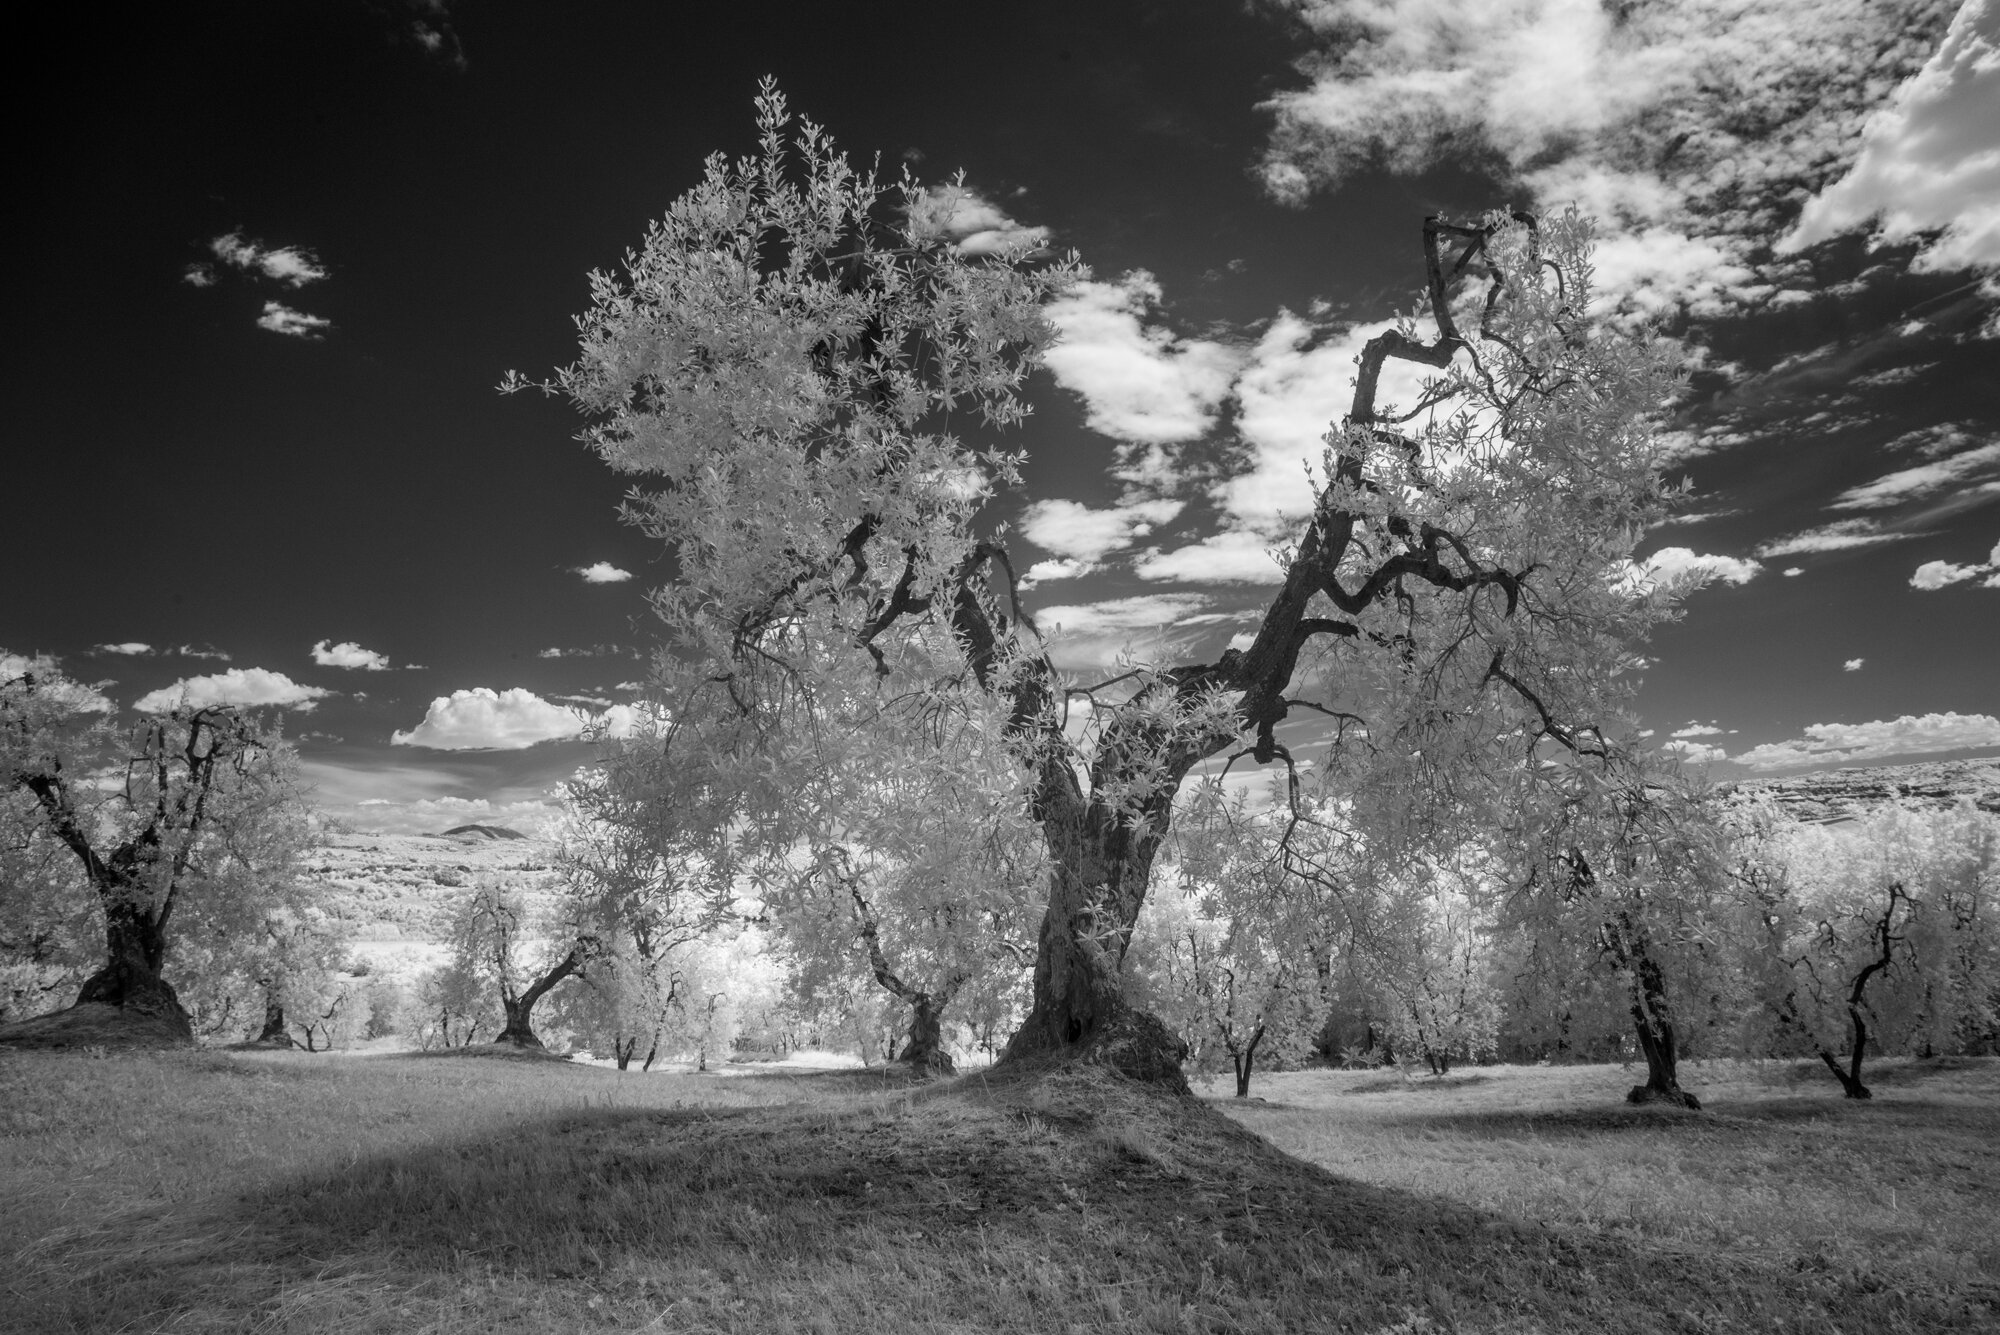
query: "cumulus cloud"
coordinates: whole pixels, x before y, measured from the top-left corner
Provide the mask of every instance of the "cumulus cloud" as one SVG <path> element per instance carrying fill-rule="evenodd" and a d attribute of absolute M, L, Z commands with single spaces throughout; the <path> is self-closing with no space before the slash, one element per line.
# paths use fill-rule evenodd
<path fill-rule="evenodd" d="M 1890 473 L 1844 492 L 1831 503 L 1834 509 L 1877 509 L 1923 498 L 1949 488 L 1960 486 L 1987 473 L 2000 473 L 2000 440 L 1992 443 Z"/>
<path fill-rule="evenodd" d="M 618 583 L 633 579 L 633 574 L 604 561 L 600 561 L 588 566 L 572 568 L 573 572 L 581 576 L 587 583 L 598 584 Z"/>
<path fill-rule="evenodd" d="M 1791 578 L 1801 576 L 1804 572 L 1802 567 L 1793 566 L 1785 569 L 1781 574 L 1787 578 Z"/>
<path fill-rule="evenodd" d="M 1705 764 L 1728 759 L 1724 747 L 1688 740 L 1669 740 L 1661 745 L 1661 750 L 1678 756 L 1685 761 L 1695 764 Z"/>
<path fill-rule="evenodd" d="M 1046 362 L 1059 383 L 1084 399 L 1089 428 L 1119 441 L 1139 445 L 1165 445 L 1197 439 L 1207 431 L 1232 382 L 1242 354 L 1219 342 L 1178 338 L 1149 320 L 1162 298 L 1161 288 L 1149 272 L 1134 271 L 1113 282 L 1081 281 L 1047 308 L 1063 337 L 1047 354 Z"/>
<path fill-rule="evenodd" d="M 1757 746 L 1732 758 L 1735 762 L 1761 771 L 1814 765 L 1839 765 L 1881 760 L 1890 757 L 2000 747 L 2000 720 L 1990 715 L 1964 715 L 1948 712 L 1855 724 L 1816 724 L 1807 726 L 1799 739 Z"/>
<path fill-rule="evenodd" d="M 1030 504 L 1021 522 L 1021 531 L 1031 542 L 1059 556 L 1086 563 L 1100 562 L 1104 556 L 1176 518 L 1184 507 L 1182 502 L 1171 500 L 1141 501 L 1097 510 L 1073 501 L 1055 499 Z"/>
<path fill-rule="evenodd" d="M 928 189 L 911 202 L 910 219 L 913 231 L 920 235 L 941 234 L 953 238 L 957 250 L 966 255 L 1019 256 L 1045 246 L 1049 236 L 1047 227 L 1022 225 L 980 194 L 960 184 Z"/>
<path fill-rule="evenodd" d="M 1573 201 L 1605 223 L 1599 287 L 1612 303 L 1712 311 L 1769 294 L 1769 285 L 1752 274 L 1751 258 L 1762 242 L 1794 221 L 1800 180 L 1828 180 L 1853 164 L 1865 118 L 1933 54 L 1945 19 L 1922 0 L 1670 0 L 1614 7 L 1596 0 L 1491 0 L 1476 6 L 1443 6 L 1435 0 L 1287 0 L 1319 41 L 1302 65 L 1310 86 L 1281 93 L 1265 106 L 1276 116 L 1263 174 L 1271 193 L 1294 202 L 1374 165 L 1411 173 L 1446 159 L 1488 155 L 1505 164 L 1541 208 Z"/>
<path fill-rule="evenodd" d="M 521 687 L 499 692 L 483 687 L 459 690 L 432 700 L 423 721 L 409 732 L 395 731 L 390 743 L 442 750 L 523 749 L 542 742 L 578 737 L 587 722 L 580 712 L 558 706 Z"/>
<path fill-rule="evenodd" d="M 1704 736 L 1721 735 L 1726 731 L 1713 724 L 1703 724 L 1691 720 L 1687 725 L 1672 732 L 1670 736 L 1675 739 L 1686 739 Z"/>
<path fill-rule="evenodd" d="M 1161 594 L 1136 596 L 1088 604 L 1048 607 L 1035 613 L 1038 624 L 1051 640 L 1051 657 L 1060 667 L 1107 667 L 1125 654 L 1156 662 L 1186 647 L 1205 630 L 1206 621 L 1193 627 L 1185 623 L 1210 605 L 1208 597 L 1196 594 Z"/>
<path fill-rule="evenodd" d="M 1984 587 L 2000 588 L 2000 543 L 1996 543 L 1984 564 L 1958 564 L 1942 560 L 1926 562 L 1918 567 L 1909 580 L 1910 586 L 1925 591 L 1932 591 L 1985 575 L 1990 576 L 1984 582 Z"/>
<path fill-rule="evenodd" d="M 143 642 L 122 642 L 95 645 L 96 652 L 130 656 L 150 655 L 153 651 L 152 646 Z"/>
<path fill-rule="evenodd" d="M 374 671 L 386 670 L 390 665 L 389 660 L 381 653 L 363 648 L 354 641 L 330 644 L 326 639 L 314 644 L 311 653 L 316 665 Z"/>
<path fill-rule="evenodd" d="M 213 705 L 270 706 L 310 712 L 320 700 L 335 693 L 330 690 L 296 683 L 283 673 L 255 667 L 235 668 L 216 674 L 185 678 L 143 696 L 132 705 L 139 713 L 163 713 L 181 706 L 200 708 Z"/>
<path fill-rule="evenodd" d="M 1860 155 L 1842 178 L 1807 202 L 1796 228 L 1778 244 L 1784 252 L 1877 222 L 1883 239 L 1896 242 L 1922 233 L 1930 236 L 1914 265 L 1921 270 L 2000 268 L 2000 145 L 1993 136 L 1994 109 L 2000 105 L 2000 0 L 1964 0 L 1941 46 L 1917 75 L 1899 89 L 1890 103 L 1869 119 Z"/>
<path fill-rule="evenodd" d="M 259 242 L 245 239 L 238 230 L 214 237 L 210 244 L 210 250 L 220 262 L 237 269 L 255 273 L 293 288 L 298 288 L 327 277 L 327 271 L 310 250 L 295 246 L 268 247 Z"/>
<path fill-rule="evenodd" d="M 276 301 L 267 301 L 256 323 L 259 328 L 285 336 L 316 340 L 323 331 L 331 327 L 331 320 L 298 311 Z"/>
<path fill-rule="evenodd" d="M 1638 563 L 1629 565 L 1623 584 L 1643 588 L 1670 585 L 1692 589 L 1717 580 L 1740 586 L 1755 578 L 1764 568 L 1760 562 L 1713 554 L 1698 554 L 1686 547 L 1665 547 Z"/>
<path fill-rule="evenodd" d="M 1861 670 L 1866 660 L 1858 657 L 1849 660 L 1845 660 L 1843 664 L 1843 670 L 1847 672 L 1855 672 Z"/>

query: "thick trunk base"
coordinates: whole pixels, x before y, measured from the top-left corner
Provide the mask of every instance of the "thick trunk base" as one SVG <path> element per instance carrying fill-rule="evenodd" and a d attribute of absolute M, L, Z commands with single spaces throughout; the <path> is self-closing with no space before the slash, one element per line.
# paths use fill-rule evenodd
<path fill-rule="evenodd" d="M 191 1021 L 172 986 L 162 977 L 129 957 L 116 958 L 84 982 L 79 992 L 77 1006 L 104 1005 L 144 1018 L 190 1044 L 194 1041 Z"/>
<path fill-rule="evenodd" d="M 1109 1008 L 1095 1025 L 1085 1028 L 1069 1017 L 1051 1017 L 1034 1012 L 1001 1054 L 1000 1065 L 1063 1064 L 1078 1062 L 1102 1066 L 1134 1080 L 1161 1086 L 1172 1092 L 1192 1098 L 1191 1089 L 1180 1066 L 1188 1050 L 1180 1038 L 1149 1013 L 1119 1003 Z M 1064 1041 L 1055 1035 L 1076 1033 L 1075 1041 Z"/>
<path fill-rule="evenodd" d="M 1626 1103 L 1637 1105 L 1660 1105 L 1681 1107 L 1697 1111 L 1702 1107 L 1696 1096 L 1681 1089 L 1677 1086 L 1659 1087 L 1649 1084 L 1633 1086 L 1626 1096 Z"/>

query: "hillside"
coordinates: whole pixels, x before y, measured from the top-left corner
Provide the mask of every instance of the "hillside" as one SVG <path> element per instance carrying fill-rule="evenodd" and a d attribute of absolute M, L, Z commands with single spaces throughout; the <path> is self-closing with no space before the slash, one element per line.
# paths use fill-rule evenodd
<path fill-rule="evenodd" d="M 1783 778 L 1752 780 L 1729 786 L 1744 792 L 1768 794 L 1798 820 L 1829 823 L 1854 819 L 1895 800 L 1942 806 L 1970 796 L 1985 811 L 2000 813 L 2000 757 L 1887 766 L 1842 768 Z"/>
<path fill-rule="evenodd" d="M 482 876 L 508 874 L 530 878 L 549 870 L 549 845 L 509 830 L 495 834 L 502 827 L 462 827 L 441 835 L 339 834 L 309 856 L 306 870 L 329 885 L 328 903 L 334 916 L 344 925 L 357 955 L 375 965 L 421 967 L 432 962 L 454 900 Z M 462 831 L 476 828 L 483 833 L 467 836 Z"/>

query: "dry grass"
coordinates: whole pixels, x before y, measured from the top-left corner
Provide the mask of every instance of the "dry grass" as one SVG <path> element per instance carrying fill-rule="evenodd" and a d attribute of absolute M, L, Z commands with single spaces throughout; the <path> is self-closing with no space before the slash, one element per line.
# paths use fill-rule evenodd
<path fill-rule="evenodd" d="M 0 1252 L 7 1270 L 0 1327 L 29 1331 L 520 1332 L 1311 1331 L 1399 1332 L 1976 1330 L 1998 1318 L 1992 1244 L 1961 1207 L 1994 1183 L 1990 1065 L 1888 1081 L 1875 1105 L 1850 1109 L 1806 1086 L 1703 1088 L 1715 1115 L 1623 1109 L 1621 1072 L 1493 1070 L 1435 1087 L 1330 1072 L 1262 1081 L 1269 1102 L 1229 1110 L 1301 1157 L 1291 1158 L 1202 1103 L 1170 1100 L 1090 1070 L 904 1087 L 876 1073 L 644 1076 L 558 1064 L 402 1058 L 334 1061 L 297 1054 L 13 1055 L 0 1056 Z M 1927 1210 L 1901 1198 L 1878 1217 L 1879 1175 L 1857 1166 L 1880 1148 Z M 1785 1188 L 1803 1191 L 1819 1217 L 1778 1228 Z"/>

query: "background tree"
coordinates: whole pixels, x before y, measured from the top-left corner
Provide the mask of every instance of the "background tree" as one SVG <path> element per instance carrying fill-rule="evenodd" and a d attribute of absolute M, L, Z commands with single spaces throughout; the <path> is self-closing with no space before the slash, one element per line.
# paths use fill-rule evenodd
<path fill-rule="evenodd" d="M 1616 582 L 1637 535 L 1664 512 L 1652 418 L 1673 384 L 1663 346 L 1601 329 L 1590 319 L 1589 227 L 1580 217 L 1425 223 L 1423 313 L 1366 345 L 1346 419 L 1330 431 L 1301 529 L 1250 644 L 1204 664 L 1146 667 L 1092 694 L 1091 724 L 1080 739 L 1064 728 L 1071 693 L 1015 599 L 1004 550 L 972 532 L 979 503 L 1019 475 L 1013 457 L 951 434 L 952 425 L 1019 418 L 1019 387 L 1053 336 L 1041 304 L 1081 271 L 1025 252 L 971 256 L 953 244 L 957 195 L 904 180 L 890 191 L 850 165 L 809 122 L 796 130 L 769 84 L 758 101 L 759 153 L 738 163 L 711 157 L 702 181 L 672 205 L 617 276 L 596 273 L 578 361 L 553 380 L 595 421 L 584 438 L 611 466 L 649 479 L 628 501 L 627 518 L 674 546 L 680 579 L 655 595 L 671 654 L 661 657 L 664 692 L 721 691 L 745 717 L 798 720 L 811 712 L 812 679 L 785 652 L 799 621 L 818 617 L 832 638 L 878 653 L 894 629 L 927 619 L 948 623 L 968 653 L 976 684 L 1001 700 L 1052 867 L 1027 1018 L 1008 1054 L 1089 1054 L 1133 1075 L 1180 1085 L 1177 1039 L 1123 1002 L 1121 968 L 1181 782 L 1204 759 L 1237 749 L 1261 764 L 1290 760 L 1276 726 L 1307 706 L 1358 722 L 1337 732 L 1323 772 L 1359 791 L 1383 786 L 1418 804 L 1493 765 L 1517 768 L 1544 746 L 1595 756 L 1629 686 L 1627 645 L 1668 609 Z M 1385 370 L 1401 362 L 1436 370 L 1399 412 L 1380 400 Z M 665 681 L 675 663 L 690 665 L 684 689 Z"/>
<path fill-rule="evenodd" d="M 65 679 L 51 662 L 38 660 L 0 684 L 0 779 L 9 790 L 30 794 L 41 826 L 75 857 L 105 922 L 102 964 L 80 987 L 76 1004 L 102 1004 L 152 1019 L 171 1037 L 191 1041 L 190 1019 L 164 974 L 175 915 L 205 898 L 212 917 L 221 913 L 216 901 L 227 896 L 257 897 L 265 881 L 260 856 L 294 857 L 310 816 L 297 778 L 296 757 L 278 734 L 231 706 L 177 707 L 121 733 L 95 715 L 100 696 Z"/>
<path fill-rule="evenodd" d="M 1678 1062 L 1691 1036 L 1723 1038 L 1736 1028 L 1743 997 L 1735 961 L 1717 945 L 1744 929 L 1729 887 L 1724 830 L 1715 802 L 1670 774 L 1633 757 L 1608 773 L 1580 766 L 1566 771 L 1566 799 L 1516 845 L 1527 859 L 1518 864 L 1501 915 L 1501 927 L 1525 933 L 1535 944 L 1528 961 L 1546 972 L 1533 992 L 1546 1002 L 1571 1008 L 1579 966 L 1608 969 L 1647 1067 L 1647 1081 L 1627 1094 L 1632 1102 L 1664 1102 L 1699 1109 L 1699 1100 L 1678 1085 Z"/>
<path fill-rule="evenodd" d="M 60 1008 L 73 998 L 85 977 L 101 962 L 101 928 L 93 921 L 96 904 L 74 855 L 46 828 L 32 794 L 20 789 L 0 792 L 0 1023 L 16 1021 Z"/>
<path fill-rule="evenodd" d="M 558 900 L 553 906 L 534 904 L 529 897 L 546 898 L 545 888 L 488 874 L 465 896 L 452 917 L 449 938 L 453 966 L 496 989 L 501 1003 L 502 1025 L 493 1042 L 539 1050 L 545 1045 L 533 1029 L 533 1009 L 552 989 L 578 973 L 603 952 L 598 923 L 578 910 L 575 901 Z"/>
<path fill-rule="evenodd" d="M 867 977 L 908 1009 L 908 1037 L 897 1058 L 928 1074 L 955 1069 L 945 1038 L 947 1013 L 962 993 L 1005 992 L 1020 974 L 1034 926 L 1029 904 L 1046 874 L 1039 835 L 1023 813 L 1018 770 L 1005 740 L 1005 722 L 980 695 L 890 694 L 863 676 L 831 681 L 819 697 L 822 709 L 811 732 L 781 741 L 774 773 L 785 781 L 768 787 L 753 820 L 765 846 L 759 873 L 763 914 L 779 931 L 782 950 L 798 974 L 797 992 L 809 1001 L 837 978 Z M 906 642 L 903 653 L 927 656 L 920 669 L 900 664 L 894 675 L 964 670 L 948 637 L 932 636 L 928 647 Z"/>
<path fill-rule="evenodd" d="M 1941 812 L 1890 806 L 1849 827 L 1804 825 L 1767 809 L 1748 813 L 1742 824 L 1749 846 L 1736 870 L 1739 882 L 1753 897 L 1763 930 L 1757 937 L 1765 1001 L 1779 1033 L 1799 1040 L 1831 1070 L 1848 1099 L 1872 1097 L 1862 1078 L 1866 1051 L 1931 1053 L 1960 1051 L 1993 1028 L 1995 991 L 2000 988 L 2000 937 L 1990 900 L 2000 879 L 2000 820 L 1967 803 Z"/>

